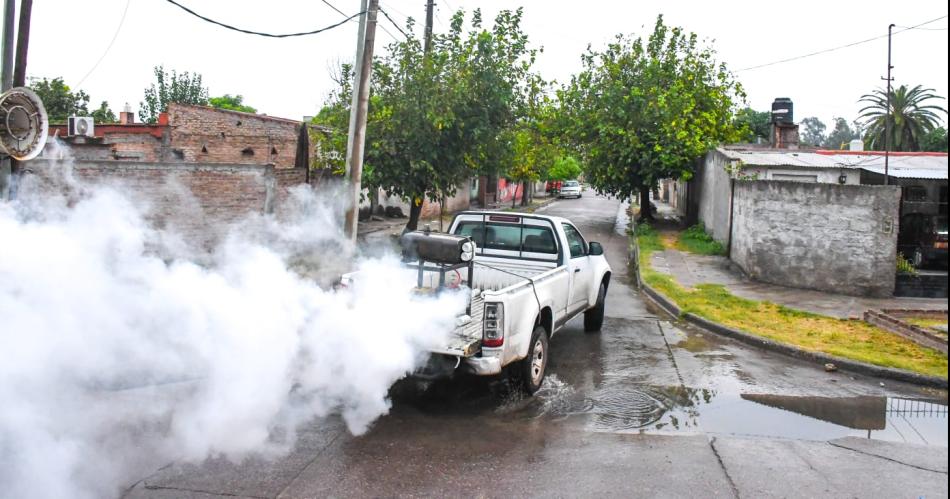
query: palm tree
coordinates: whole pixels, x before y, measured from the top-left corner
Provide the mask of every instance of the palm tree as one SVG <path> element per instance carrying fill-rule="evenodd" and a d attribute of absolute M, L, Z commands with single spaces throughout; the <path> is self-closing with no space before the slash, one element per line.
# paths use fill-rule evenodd
<path fill-rule="evenodd" d="M 940 125 L 941 119 L 938 113 L 947 113 L 946 109 L 936 105 L 924 104 L 927 100 L 943 98 L 933 93 L 934 89 L 926 89 L 918 85 L 910 89 L 905 84 L 891 91 L 891 103 L 890 126 L 891 134 L 890 149 L 896 151 L 918 151 L 922 140 L 927 133 Z M 858 120 L 863 122 L 866 129 L 865 140 L 871 150 L 884 150 L 888 118 L 887 107 L 887 92 L 882 89 L 877 89 L 873 93 L 862 96 L 859 101 L 869 104 L 861 109 Z"/>

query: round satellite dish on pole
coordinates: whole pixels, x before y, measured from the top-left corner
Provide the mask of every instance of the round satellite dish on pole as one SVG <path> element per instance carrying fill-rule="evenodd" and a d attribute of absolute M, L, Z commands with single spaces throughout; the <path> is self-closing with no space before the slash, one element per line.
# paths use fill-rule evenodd
<path fill-rule="evenodd" d="M 48 134 L 48 120 L 45 108 L 39 97 L 30 89 L 23 87 L 15 87 L 0 95 L 0 152 L 20 161 L 31 160 L 41 153 L 45 145 Z"/>

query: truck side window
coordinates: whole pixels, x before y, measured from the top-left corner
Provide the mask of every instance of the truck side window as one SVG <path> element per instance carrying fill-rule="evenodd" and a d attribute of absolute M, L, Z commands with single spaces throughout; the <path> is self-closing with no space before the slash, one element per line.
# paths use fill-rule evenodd
<path fill-rule="evenodd" d="M 562 224 L 562 226 L 566 236 L 570 250 L 571 258 L 575 258 L 585 256 L 587 255 L 588 251 L 587 245 L 580 233 L 572 226 L 568 224 Z"/>

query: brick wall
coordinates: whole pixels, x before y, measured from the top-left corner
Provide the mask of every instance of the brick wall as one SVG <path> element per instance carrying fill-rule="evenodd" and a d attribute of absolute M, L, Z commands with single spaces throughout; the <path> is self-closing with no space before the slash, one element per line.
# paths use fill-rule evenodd
<path fill-rule="evenodd" d="M 296 185 L 305 184 L 306 172 L 300 169 L 275 170 L 273 166 L 213 164 L 182 164 L 104 161 L 83 161 L 75 163 L 74 174 L 76 178 L 90 184 L 104 184 L 118 187 L 147 213 L 150 221 L 158 228 L 171 228 L 191 243 L 206 246 L 216 241 L 225 234 L 229 225 L 241 220 L 250 214 L 279 211 L 287 196 L 287 190 Z M 56 161 L 34 160 L 30 168 L 41 176 L 51 177 L 49 169 L 63 167 Z"/>
<path fill-rule="evenodd" d="M 298 129 L 300 122 L 285 119 L 197 106 L 170 104 L 168 108 L 169 122 L 171 126 L 171 148 L 174 154 L 180 155 L 182 161 L 200 163 L 255 164 L 259 165 L 272 164 L 277 168 L 292 168 L 294 164 Z"/>
<path fill-rule="evenodd" d="M 756 180 L 735 182 L 733 213 L 731 259 L 752 277 L 765 282 L 851 295 L 889 296 L 894 292 L 896 267 L 896 240 L 900 192 L 898 187 L 824 184 Z"/>

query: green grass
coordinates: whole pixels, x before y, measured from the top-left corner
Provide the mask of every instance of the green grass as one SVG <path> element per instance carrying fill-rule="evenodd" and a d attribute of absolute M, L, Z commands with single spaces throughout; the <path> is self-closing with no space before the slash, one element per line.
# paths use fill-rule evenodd
<path fill-rule="evenodd" d="M 911 341 L 861 321 L 839 319 L 791 309 L 771 302 L 750 300 L 733 295 L 722 285 L 704 284 L 691 288 L 683 288 L 671 276 L 652 270 L 649 259 L 653 252 L 665 249 L 664 238 L 650 226 L 640 225 L 637 229 L 637 239 L 640 247 L 639 260 L 642 280 L 672 300 L 686 313 L 692 313 L 712 321 L 780 342 L 791 344 L 812 351 L 820 352 L 882 366 L 898 368 L 947 378 L 948 368 L 947 356 L 933 349 L 922 347 Z"/>
<path fill-rule="evenodd" d="M 703 224 L 697 224 L 680 233 L 676 242 L 676 248 L 682 251 L 696 254 L 707 255 L 717 255 L 722 256 L 726 254 L 726 249 L 722 244 L 715 240 L 706 232 Z"/>

